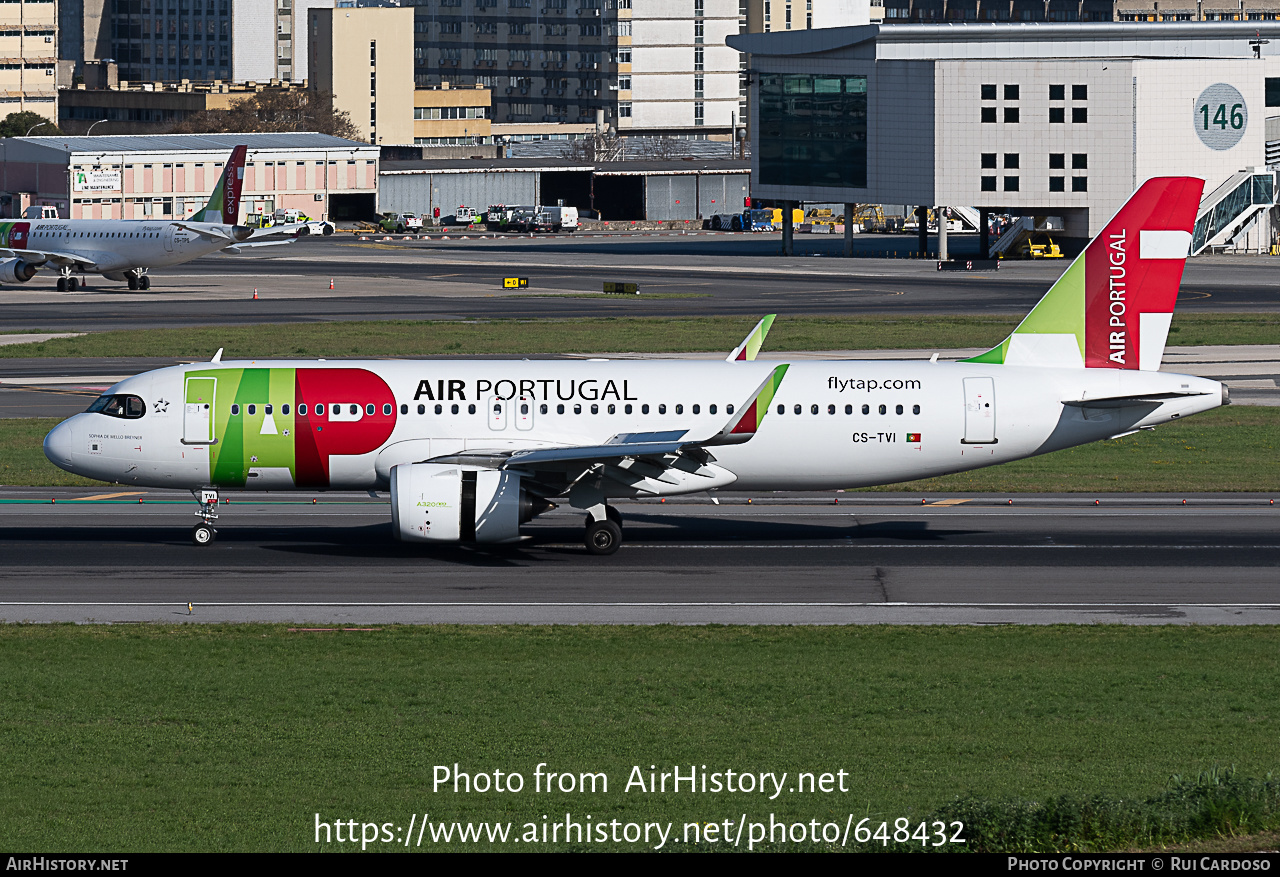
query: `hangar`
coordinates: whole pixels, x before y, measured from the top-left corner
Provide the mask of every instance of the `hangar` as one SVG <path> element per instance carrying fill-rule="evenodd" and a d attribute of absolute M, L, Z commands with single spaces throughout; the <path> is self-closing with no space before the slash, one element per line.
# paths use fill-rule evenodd
<path fill-rule="evenodd" d="M 1194 247 L 1203 250 L 1247 239 L 1260 246 L 1273 244 L 1274 173 L 1267 169 L 1268 116 L 1280 117 L 1280 21 L 1233 22 L 1067 23 L 880 25 L 729 36 L 728 44 L 749 54 L 753 196 L 792 202 L 880 203 L 975 208 L 979 214 L 1006 213 L 1023 218 L 1061 217 L 1067 239 L 1089 240 L 1144 180 L 1161 175 L 1193 175 L 1207 179 Z M 1280 120 L 1270 123 L 1280 140 Z"/>
<path fill-rule="evenodd" d="M 375 212 L 379 150 L 376 146 L 317 133 L 219 134 L 29 137 L 0 139 L 0 215 L 14 217 L 31 204 L 56 206 L 60 216 L 75 219 L 183 218 L 204 206 L 234 146 L 248 145 L 242 203 L 245 213 L 270 213 L 279 207 L 296 208 L 316 218 L 371 218 Z"/>
<path fill-rule="evenodd" d="M 562 204 L 596 212 L 604 220 L 696 220 L 720 213 L 741 211 L 749 194 L 750 163 L 699 158 L 688 160 L 645 160 L 592 163 L 561 159 L 484 159 L 383 161 L 379 177 L 379 209 L 383 212 L 412 212 L 431 217 L 437 206 L 445 217 L 461 206 L 483 209 L 491 204 Z"/>

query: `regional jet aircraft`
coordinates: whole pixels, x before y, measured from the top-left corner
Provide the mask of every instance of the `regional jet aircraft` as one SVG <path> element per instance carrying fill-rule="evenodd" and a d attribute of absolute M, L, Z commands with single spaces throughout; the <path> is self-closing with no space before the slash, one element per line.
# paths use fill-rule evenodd
<path fill-rule="evenodd" d="M 0 283 L 24 283 L 32 279 L 40 269 L 48 267 L 58 270 L 57 291 L 74 291 L 80 286 L 75 273 L 96 273 L 117 281 L 127 281 L 130 290 L 150 289 L 149 269 L 181 264 L 218 251 L 237 253 L 246 248 L 292 242 L 283 240 L 249 243 L 250 239 L 299 231 L 303 224 L 256 229 L 237 224 L 247 149 L 243 144 L 234 149 L 206 206 L 187 220 L 17 220 L 0 222 Z"/>
<path fill-rule="evenodd" d="M 44 453 L 58 466 L 76 474 L 120 484 L 191 489 L 200 503 L 192 538 L 198 546 L 212 542 L 220 489 L 390 489 L 392 533 L 400 540 L 430 543 L 511 543 L 521 538 L 520 526 L 558 501 L 586 512 L 585 546 L 594 554 L 610 554 L 622 543 L 622 520 L 610 499 L 684 495 L 722 488 L 825 490 L 892 483 L 979 468 L 1148 429 L 1228 403 L 1227 389 L 1218 381 L 1158 372 L 1204 181 L 1192 178 L 1157 178 L 1144 183 L 1008 338 L 988 352 L 961 362 L 847 361 L 756 362 L 766 321 L 725 361 L 219 361 L 170 367 L 126 379 L 47 435 Z"/>

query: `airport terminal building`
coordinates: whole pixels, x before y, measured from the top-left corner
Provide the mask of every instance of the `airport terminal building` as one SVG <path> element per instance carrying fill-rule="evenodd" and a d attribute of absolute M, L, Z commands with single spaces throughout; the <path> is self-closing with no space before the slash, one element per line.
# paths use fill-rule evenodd
<path fill-rule="evenodd" d="M 1268 115 L 1276 116 L 1272 138 L 1280 142 L 1280 22 L 1069 23 L 868 26 L 732 36 L 728 44 L 751 54 L 752 196 L 790 201 L 971 207 L 983 212 L 1062 217 L 1067 238 L 1090 238 L 1144 179 L 1164 175 L 1193 175 L 1206 179 L 1202 244 L 1264 228 L 1268 237 L 1275 185 L 1267 166 Z M 1230 203 L 1215 218 L 1211 198 Z"/>

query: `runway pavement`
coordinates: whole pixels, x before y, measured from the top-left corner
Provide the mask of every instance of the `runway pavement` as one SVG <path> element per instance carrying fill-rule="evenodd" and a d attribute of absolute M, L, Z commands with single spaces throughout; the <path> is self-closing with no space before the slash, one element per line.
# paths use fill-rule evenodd
<path fill-rule="evenodd" d="M 0 539 L 7 560 L 0 572 L 0 618 L 9 621 L 138 622 L 276 621 L 301 624 L 464 623 L 1111 623 L 1138 624 L 1194 623 L 1249 624 L 1280 622 L 1280 509 L 1261 495 L 1114 496 L 1032 495 L 927 497 L 863 493 L 724 495 L 719 506 L 702 497 L 617 504 L 625 519 L 623 548 L 610 558 L 589 556 L 581 545 L 582 514 L 566 508 L 552 511 L 525 528 L 530 538 L 514 547 L 418 546 L 394 541 L 386 498 L 330 494 L 226 494 L 216 543 L 198 549 L 187 540 L 195 503 L 180 494 L 123 490 L 7 489 L 0 491 Z"/>
<path fill-rule="evenodd" d="M 814 241 L 810 256 L 780 257 L 776 240 L 756 236 L 561 238 L 366 242 L 342 239 L 304 240 L 261 256 L 213 256 L 154 273 L 150 292 L 129 292 L 125 285 L 93 277 L 86 289 L 58 294 L 52 277 L 41 274 L 28 283 L 0 288 L 0 333 L 37 330 L 51 332 L 201 325 L 344 320 L 574 317 L 588 315 L 760 315 L 766 313 L 1024 313 L 1032 307 L 1066 267 L 1066 260 L 1007 262 L 995 273 L 938 272 L 934 261 L 838 257 L 839 241 Z M 1254 311 L 1274 309 L 1280 302 L 1274 282 L 1280 257 L 1214 257 L 1190 260 L 1178 305 L 1184 309 Z M 603 296 L 603 281 L 637 281 L 645 296 Z M 505 276 L 527 276 L 529 287 L 507 291 L 501 284 Z"/>

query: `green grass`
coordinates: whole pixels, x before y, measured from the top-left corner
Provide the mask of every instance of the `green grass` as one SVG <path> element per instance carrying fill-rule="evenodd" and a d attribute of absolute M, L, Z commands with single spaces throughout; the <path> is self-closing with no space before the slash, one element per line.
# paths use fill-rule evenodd
<path fill-rule="evenodd" d="M 315 817 L 408 825 L 409 817 L 542 823 L 542 817 L 634 821 L 767 820 L 922 819 L 963 798 L 994 834 L 1023 803 L 1055 799 L 1156 800 L 1181 788 L 1170 779 L 1235 764 L 1240 776 L 1262 778 L 1280 762 L 1280 630 L 1272 627 L 838 627 L 402 627 L 372 632 L 292 633 L 279 626 L 0 626 L 0 848 L 29 851 L 314 850 Z M 650 765 L 726 771 L 847 772 L 846 792 L 779 795 L 623 791 L 634 765 L 647 775 Z M 456 794 L 431 787 L 436 765 L 472 772 L 519 771 L 528 783 L 520 794 Z M 609 793 L 536 793 L 532 775 L 540 762 L 552 771 L 607 773 Z M 1276 827 L 1265 813 L 1250 828 Z"/>
<path fill-rule="evenodd" d="M 886 491 L 916 491 L 932 493 L 979 492 L 1151 492 L 1280 491 L 1280 408 L 1232 406 L 1203 413 L 1185 421 L 1113 441 L 1102 442 L 980 470 L 871 489 Z M 42 450 L 43 437 L 59 420 L 55 418 L 0 419 L 0 484 L 15 486 L 89 485 L 98 483 L 62 471 L 47 461 Z"/>
<path fill-rule="evenodd" d="M 456 354 L 524 355 L 558 353 L 731 351 L 757 322 L 758 317 L 660 318 L 625 318 L 575 320 L 444 322 L 386 321 L 226 326 L 100 332 L 74 338 L 0 347 L 0 358 L 156 356 L 206 358 L 225 347 L 225 358 L 394 356 L 401 357 Z M 782 316 L 775 322 L 765 347 L 771 351 L 922 348 L 941 349 L 995 346 L 1016 326 L 1021 316 L 902 316 L 862 317 Z M 1169 343 L 1179 345 L 1280 343 L 1280 314 L 1197 314 L 1175 315 Z M 630 299 L 610 295 L 609 301 Z"/>
<path fill-rule="evenodd" d="M 1103 441 L 979 470 L 872 489 L 886 491 L 916 491 L 934 493 L 977 492 L 1153 492 L 1280 491 L 1280 407 L 1230 406 L 1199 414 L 1187 420 L 1111 441 Z"/>

